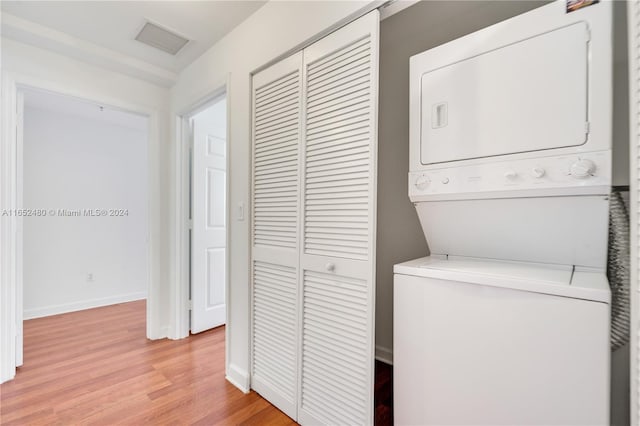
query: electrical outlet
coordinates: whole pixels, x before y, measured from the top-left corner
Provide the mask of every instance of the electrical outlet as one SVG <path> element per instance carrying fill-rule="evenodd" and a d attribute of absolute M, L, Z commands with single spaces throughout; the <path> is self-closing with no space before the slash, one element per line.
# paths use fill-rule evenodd
<path fill-rule="evenodd" d="M 86 274 L 88 275 L 87 276 L 86 278 L 87 282 L 91 282 L 95 281 L 94 274 L 90 272 Z"/>

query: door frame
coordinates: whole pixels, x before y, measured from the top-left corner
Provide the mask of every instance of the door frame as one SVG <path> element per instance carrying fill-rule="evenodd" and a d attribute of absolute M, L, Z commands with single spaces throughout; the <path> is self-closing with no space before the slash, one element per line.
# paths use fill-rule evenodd
<path fill-rule="evenodd" d="M 22 168 L 18 163 L 18 157 L 22 151 L 22 141 L 18 139 L 17 128 L 18 122 L 17 105 L 19 94 L 22 89 L 32 89 L 54 93 L 88 102 L 106 105 L 113 108 L 144 116 L 148 119 L 147 128 L 147 189 L 147 254 L 146 269 L 147 291 L 146 322 L 146 336 L 149 340 L 165 337 L 158 320 L 157 312 L 160 299 L 160 289 L 158 283 L 158 268 L 161 250 L 158 232 L 160 220 L 159 214 L 154 207 L 158 204 L 160 181 L 157 171 L 161 169 L 157 153 L 160 145 L 159 118 L 159 110 L 94 93 L 89 94 L 78 90 L 69 85 L 60 84 L 15 73 L 2 71 L 1 80 L 2 93 L 0 118 L 2 125 L 0 144 L 0 210 L 9 210 L 18 208 L 21 195 L 19 190 L 22 183 Z M 22 243 L 20 223 L 15 217 L 0 218 L 0 377 L 0 383 L 13 379 L 16 373 L 16 355 L 19 324 L 23 322 L 22 293 L 23 286 L 21 268 L 23 260 L 21 251 Z"/>
<path fill-rule="evenodd" d="M 230 318 L 231 305 L 230 300 L 230 247 L 231 243 L 230 234 L 231 223 L 230 206 L 230 151 L 231 138 L 230 131 L 230 110 L 229 75 L 225 80 L 217 84 L 203 96 L 198 97 L 174 113 L 176 141 L 174 155 L 175 178 L 174 185 L 175 197 L 174 210 L 176 229 L 173 246 L 174 250 L 172 258 L 175 272 L 171 292 L 171 312 L 172 318 L 169 330 L 169 339 L 179 339 L 188 337 L 190 332 L 190 317 L 189 294 L 190 284 L 189 275 L 191 267 L 189 235 L 190 226 L 189 211 L 189 193 L 192 175 L 189 165 L 189 146 L 191 137 L 189 121 L 191 117 L 204 109 L 223 96 L 226 98 L 226 136 L 225 225 L 225 303 L 226 307 L 225 330 L 225 342 L 229 342 L 231 325 Z M 228 371 L 229 361 L 229 345 L 225 344 L 225 371 Z"/>

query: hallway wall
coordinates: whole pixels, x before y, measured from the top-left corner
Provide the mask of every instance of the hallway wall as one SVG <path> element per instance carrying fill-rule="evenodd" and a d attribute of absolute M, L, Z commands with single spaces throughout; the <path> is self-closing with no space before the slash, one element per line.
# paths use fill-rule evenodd
<path fill-rule="evenodd" d="M 84 117 L 65 111 L 54 111 L 36 107 L 29 107 L 28 94 L 24 123 L 24 209 L 47 209 L 47 216 L 33 216 L 24 218 L 24 318 L 28 319 L 100 306 L 147 298 L 147 244 L 148 220 L 147 197 L 147 118 L 137 117 L 129 126 Z M 89 216 L 84 209 L 123 209 L 122 216 Z M 99 109 L 94 104 L 81 107 Z"/>

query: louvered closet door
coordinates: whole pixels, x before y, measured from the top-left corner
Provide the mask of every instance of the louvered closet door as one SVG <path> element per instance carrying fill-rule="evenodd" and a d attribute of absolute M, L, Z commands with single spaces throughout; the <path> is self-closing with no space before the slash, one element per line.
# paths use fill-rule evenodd
<path fill-rule="evenodd" d="M 330 35 L 304 50 L 305 91 L 304 95 L 303 202 L 301 273 L 301 290 L 302 324 L 300 350 L 300 394 L 298 420 L 304 424 L 373 425 L 374 346 L 375 238 L 377 123 L 378 12 L 374 11 Z"/>
<path fill-rule="evenodd" d="M 253 76 L 253 135 L 252 294 L 252 367 L 251 384 L 254 389 L 292 418 L 296 418 L 297 400 L 298 301 L 299 227 L 299 192 L 301 128 L 302 54 L 299 53 Z"/>

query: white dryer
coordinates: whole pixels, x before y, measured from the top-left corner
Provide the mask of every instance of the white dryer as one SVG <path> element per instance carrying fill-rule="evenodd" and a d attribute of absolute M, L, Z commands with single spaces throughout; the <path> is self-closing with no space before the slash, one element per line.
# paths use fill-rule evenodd
<path fill-rule="evenodd" d="M 609 313 L 610 293 L 606 277 L 609 193 L 611 184 L 612 6 L 608 1 L 579 3 L 585 7 L 576 10 L 571 2 L 557 1 L 410 58 L 410 150 L 409 197 L 415 205 L 432 256 L 394 266 L 394 414 L 396 424 L 535 425 L 606 424 L 609 420 Z"/>

